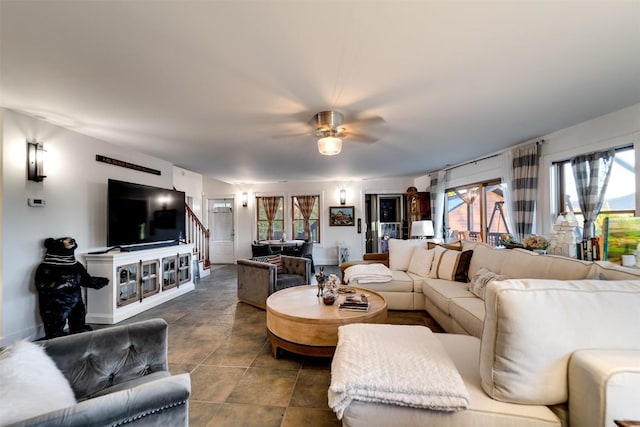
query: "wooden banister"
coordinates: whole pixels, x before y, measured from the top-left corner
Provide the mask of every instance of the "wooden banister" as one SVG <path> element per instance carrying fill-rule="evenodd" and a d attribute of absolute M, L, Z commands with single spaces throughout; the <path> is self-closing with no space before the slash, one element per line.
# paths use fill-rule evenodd
<path fill-rule="evenodd" d="M 192 210 L 189 205 L 185 204 L 186 216 L 185 230 L 186 238 L 186 243 L 194 243 L 194 251 L 197 256 L 198 261 L 203 261 L 205 270 L 206 269 L 210 268 L 210 251 L 209 244 L 210 231 L 205 227 Z"/>

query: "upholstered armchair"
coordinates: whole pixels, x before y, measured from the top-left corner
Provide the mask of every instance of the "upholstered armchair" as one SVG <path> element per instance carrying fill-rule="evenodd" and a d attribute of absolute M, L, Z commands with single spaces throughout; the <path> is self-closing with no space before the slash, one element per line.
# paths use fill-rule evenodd
<path fill-rule="evenodd" d="M 301 285 L 310 284 L 311 274 L 311 262 L 308 258 L 277 255 L 277 256 L 248 259 L 241 259 L 237 261 L 237 275 L 238 281 L 237 294 L 240 301 L 260 308 L 265 309 L 267 297 L 278 290 Z"/>
<path fill-rule="evenodd" d="M 41 343 L 46 352 L 69 382 L 77 401 L 75 405 L 37 416 L 15 424 L 21 426 L 84 426 L 129 425 L 150 426 L 155 425 L 188 426 L 189 416 L 190 376 L 186 374 L 172 376 L 168 371 L 167 356 L 167 323 L 160 318 L 51 339 Z"/>

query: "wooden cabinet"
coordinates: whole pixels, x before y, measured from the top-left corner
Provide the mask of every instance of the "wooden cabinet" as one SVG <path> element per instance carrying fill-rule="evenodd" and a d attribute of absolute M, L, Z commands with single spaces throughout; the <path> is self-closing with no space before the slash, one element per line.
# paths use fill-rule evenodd
<path fill-rule="evenodd" d="M 411 223 L 414 221 L 431 219 L 431 209 L 430 192 L 420 192 L 414 187 L 408 187 L 406 194 L 406 209 L 408 232 L 409 237 L 411 234 Z"/>
<path fill-rule="evenodd" d="M 91 275 L 110 278 L 109 284 L 103 289 L 87 289 L 87 312 L 86 319 L 87 323 L 114 324 L 194 289 L 192 281 L 192 261 L 193 244 L 182 245 L 129 252 L 113 252 L 102 254 L 85 254 L 87 269 Z"/>

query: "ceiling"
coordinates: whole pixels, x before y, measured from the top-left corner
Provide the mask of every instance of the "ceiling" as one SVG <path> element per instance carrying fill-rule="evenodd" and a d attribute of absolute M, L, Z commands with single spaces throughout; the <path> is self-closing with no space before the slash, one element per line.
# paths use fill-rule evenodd
<path fill-rule="evenodd" d="M 640 102 L 640 1 L 337 1 L 317 0 L 295 1 L 8 1 L 0 2 L 1 102 L 4 106 L 115 144 L 127 146 L 171 162 L 180 167 L 231 183 L 349 180 L 415 176 L 478 157 L 633 104 Z M 383 117 L 385 124 L 359 130 L 380 136 L 376 143 L 344 141 L 342 153 L 331 157 L 319 155 L 314 136 L 289 136 L 313 130 L 307 123 L 316 112 L 329 109 L 344 113 L 346 123 L 355 118 Z"/>

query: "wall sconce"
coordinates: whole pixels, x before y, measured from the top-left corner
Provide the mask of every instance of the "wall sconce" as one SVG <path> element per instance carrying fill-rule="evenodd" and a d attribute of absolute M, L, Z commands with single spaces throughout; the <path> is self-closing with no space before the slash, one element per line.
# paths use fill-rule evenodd
<path fill-rule="evenodd" d="M 44 170 L 44 159 L 46 151 L 44 149 L 42 144 L 35 142 L 27 142 L 27 167 L 28 179 L 37 182 L 41 182 L 46 176 Z"/>
<path fill-rule="evenodd" d="M 340 192 L 340 203 L 341 205 L 345 205 L 346 203 L 346 191 L 345 189 L 341 189 Z"/>
<path fill-rule="evenodd" d="M 243 192 L 242 195 L 242 199 L 241 197 L 242 203 L 242 207 L 247 207 L 248 205 L 248 196 L 247 192 Z"/>

